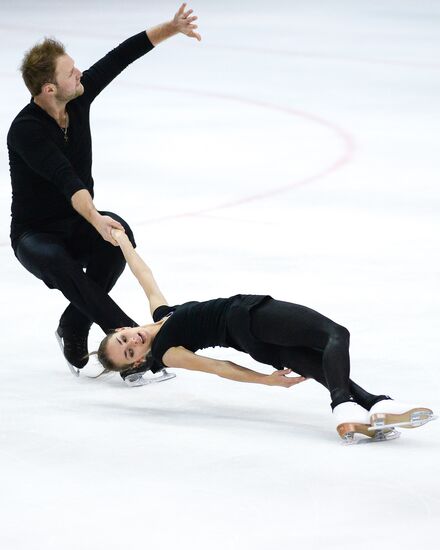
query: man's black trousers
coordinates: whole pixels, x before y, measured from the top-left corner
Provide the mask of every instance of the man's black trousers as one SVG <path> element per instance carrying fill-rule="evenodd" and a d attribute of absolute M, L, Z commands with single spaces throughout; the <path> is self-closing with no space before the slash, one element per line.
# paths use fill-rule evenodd
<path fill-rule="evenodd" d="M 70 303 L 60 318 L 60 327 L 82 334 L 87 334 L 93 322 L 97 323 L 105 333 L 117 327 L 136 325 L 108 295 L 125 268 L 125 260 L 119 247 L 115 247 L 103 239 L 99 233 L 85 219 L 75 216 L 74 218 L 52 224 L 43 231 L 28 232 L 19 238 L 14 250 L 18 259 L 25 268 L 51 288 L 59 289 Z M 127 223 L 116 214 L 109 212 L 99 212 L 104 215 L 108 215 L 121 223 L 134 246 L 135 244 L 133 234 Z"/>

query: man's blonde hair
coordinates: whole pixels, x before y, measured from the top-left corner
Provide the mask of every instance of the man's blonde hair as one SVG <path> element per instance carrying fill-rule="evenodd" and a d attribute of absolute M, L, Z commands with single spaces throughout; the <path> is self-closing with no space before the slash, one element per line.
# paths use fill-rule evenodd
<path fill-rule="evenodd" d="M 58 57 L 66 54 L 64 45 L 60 42 L 52 38 L 45 38 L 44 41 L 33 46 L 30 50 L 26 52 L 20 67 L 23 79 L 33 98 L 40 94 L 44 84 L 49 83 L 56 83 L 55 79 L 56 63 Z"/>

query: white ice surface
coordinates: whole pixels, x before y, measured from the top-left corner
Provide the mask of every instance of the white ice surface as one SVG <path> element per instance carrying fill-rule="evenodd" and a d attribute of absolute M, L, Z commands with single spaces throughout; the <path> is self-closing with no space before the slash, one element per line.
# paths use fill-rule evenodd
<path fill-rule="evenodd" d="M 200 17 L 201 43 L 177 36 L 128 68 L 97 100 L 92 109 L 96 203 L 100 209 L 115 210 L 132 224 L 141 252 L 150 263 L 171 303 L 245 293 L 264 293 L 311 306 L 350 328 L 352 336 L 352 375 L 362 386 L 409 401 L 414 399 L 440 411 L 438 346 L 440 325 L 439 180 L 440 4 L 433 0 L 398 0 L 226 1 L 200 0 L 192 5 Z M 206 550 L 337 549 L 382 550 L 437 549 L 440 508 L 440 422 L 402 433 L 400 440 L 384 444 L 342 447 L 332 423 L 327 392 L 311 380 L 291 390 L 239 384 L 193 372 L 179 372 L 176 380 L 154 386 L 130 390 L 117 376 L 103 380 L 73 379 L 65 366 L 53 335 L 66 299 L 31 276 L 15 259 L 8 243 L 10 190 L 5 139 L 11 120 L 29 99 L 17 69 L 24 50 L 47 34 L 63 39 L 79 68 L 86 68 L 124 38 L 171 16 L 178 5 L 170 1 L 0 1 L 0 177 L 0 229 L 2 370 L 0 381 L 0 547 L 6 550 L 177 549 Z M 148 318 L 143 294 L 126 271 L 111 294 L 130 315 L 144 323 Z M 232 350 L 211 352 L 265 372 L 271 370 Z M 99 343 L 101 332 L 93 329 L 91 350 Z M 93 363 L 84 374 L 100 372 Z"/>

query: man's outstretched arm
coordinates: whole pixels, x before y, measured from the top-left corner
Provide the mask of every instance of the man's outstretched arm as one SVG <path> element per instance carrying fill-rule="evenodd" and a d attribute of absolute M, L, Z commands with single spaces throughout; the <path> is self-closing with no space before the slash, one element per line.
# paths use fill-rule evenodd
<path fill-rule="evenodd" d="M 180 33 L 201 41 L 200 34 L 196 33 L 197 26 L 193 22 L 198 18 L 192 15 L 192 10 L 185 11 L 186 4 L 182 4 L 172 20 L 155 26 L 139 33 L 129 38 L 112 50 L 83 73 L 81 81 L 84 87 L 84 93 L 83 100 L 91 103 L 100 94 L 103 89 L 129 65 L 153 49 L 156 45 L 170 37 Z"/>
<path fill-rule="evenodd" d="M 146 33 L 151 43 L 155 46 L 161 42 L 177 34 L 181 33 L 201 41 L 201 35 L 195 31 L 199 27 L 194 23 L 199 17 L 192 15 L 193 11 L 192 9 L 186 10 L 187 3 L 183 3 L 172 20 L 155 26 L 147 30 Z"/>

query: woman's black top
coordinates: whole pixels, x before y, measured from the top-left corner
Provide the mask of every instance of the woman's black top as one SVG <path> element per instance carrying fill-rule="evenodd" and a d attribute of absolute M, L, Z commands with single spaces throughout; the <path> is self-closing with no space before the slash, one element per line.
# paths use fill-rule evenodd
<path fill-rule="evenodd" d="M 250 329 L 250 316 L 253 309 L 272 297 L 261 295 L 243 295 L 239 294 L 228 298 L 220 298 L 202 302 L 193 301 L 175 306 L 160 305 L 153 313 L 155 323 L 170 314 L 170 317 L 159 330 L 152 344 L 151 354 L 156 364 L 150 369 L 155 373 L 165 366 L 162 360 L 166 351 L 173 347 L 181 346 L 193 352 L 209 347 L 230 347 L 248 353 L 258 361 L 269 364 L 274 364 L 274 356 L 270 347 L 254 337 Z"/>

